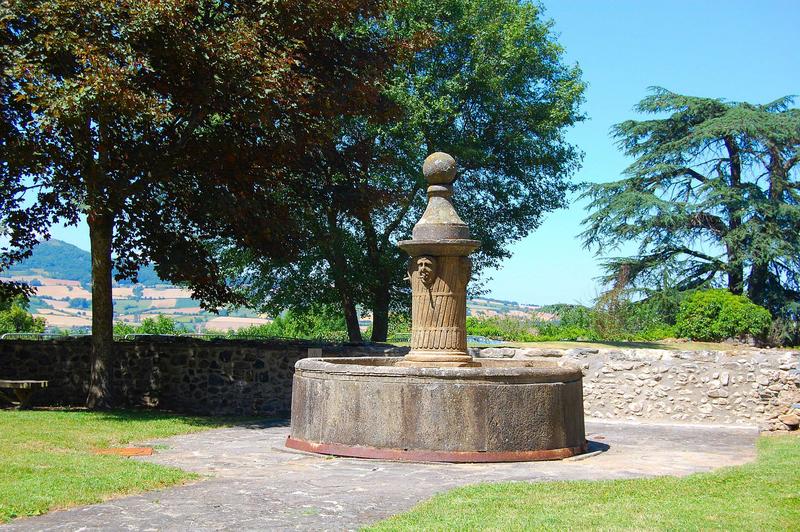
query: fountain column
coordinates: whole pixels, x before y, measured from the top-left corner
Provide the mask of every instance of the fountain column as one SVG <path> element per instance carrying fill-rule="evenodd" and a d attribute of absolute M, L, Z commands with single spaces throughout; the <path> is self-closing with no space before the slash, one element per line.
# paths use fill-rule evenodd
<path fill-rule="evenodd" d="M 423 173 L 428 183 L 428 203 L 424 213 L 412 230 L 412 239 L 399 242 L 398 246 L 410 255 L 407 277 L 412 286 L 412 319 L 411 350 L 398 365 L 424 367 L 466 367 L 475 365 L 467 351 L 466 330 L 466 288 L 471 275 L 471 262 L 469 255 L 480 247 L 480 241 L 470 239 L 469 227 L 460 219 L 451 202 L 452 186 L 456 176 L 456 164 L 454 159 L 446 153 L 436 152 L 424 161 Z"/>

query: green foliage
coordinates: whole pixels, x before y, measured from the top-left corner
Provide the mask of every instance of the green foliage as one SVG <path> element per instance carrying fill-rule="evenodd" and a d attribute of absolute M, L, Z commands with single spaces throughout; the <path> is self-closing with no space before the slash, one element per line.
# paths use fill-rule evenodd
<path fill-rule="evenodd" d="M 768 310 L 753 303 L 744 297 L 732 294 L 726 290 L 716 289 L 694 292 L 682 302 L 677 316 L 676 331 L 680 336 L 703 341 L 719 341 L 731 338 L 763 338 L 771 327 L 771 316 Z"/>
<path fill-rule="evenodd" d="M 301 314 L 291 310 L 285 312 L 275 318 L 271 323 L 243 328 L 226 334 L 230 338 L 285 338 L 308 339 L 331 341 L 347 341 L 347 335 L 344 320 L 337 309 L 328 307 L 315 307 Z"/>
<path fill-rule="evenodd" d="M 411 320 L 410 313 L 406 312 L 391 312 L 389 315 L 388 326 L 387 341 L 392 342 L 403 342 L 409 340 L 411 332 Z M 365 336 L 370 337 L 372 336 L 372 325 L 370 325 L 365 332 Z"/>
<path fill-rule="evenodd" d="M 724 285 L 733 293 L 745 293 L 753 302 L 766 307 L 777 317 L 789 303 L 800 302 L 800 139 L 800 109 L 792 108 L 792 98 L 785 97 L 764 105 L 680 95 L 657 87 L 637 105 L 637 111 L 657 117 L 641 121 L 629 120 L 615 126 L 614 135 L 625 154 L 635 159 L 620 180 L 589 185 L 584 196 L 590 199 L 583 237 L 585 245 L 606 253 L 630 242 L 639 244 L 635 256 L 608 258 L 606 281 L 614 281 L 624 272 L 626 286 L 647 291 L 659 287 L 666 273 L 677 277 L 672 285 L 679 291 Z"/>
<path fill-rule="evenodd" d="M 631 291 L 626 289 L 628 269 L 623 269 L 610 289 L 597 298 L 592 317 L 592 327 L 597 337 L 604 340 L 620 341 L 641 340 L 649 341 L 674 336 L 674 325 L 678 308 L 678 303 L 683 296 L 680 292 L 667 288 L 658 291 L 648 290 L 649 297 L 635 302 L 630 299 Z"/>
<path fill-rule="evenodd" d="M 40 317 L 34 317 L 28 310 L 28 301 L 24 296 L 19 295 L 14 297 L 6 299 L 0 299 L 0 334 L 11 333 L 43 333 L 46 325 L 45 319 Z"/>
<path fill-rule="evenodd" d="M 329 122 L 338 118 L 380 114 L 380 82 L 385 65 L 403 43 L 387 42 L 376 21 L 384 17 L 384 0 L 307 0 L 286 2 L 161 0 L 154 2 L 103 0 L 4 0 L 0 5 L 0 218 L 3 237 L 0 247 L 0 272 L 29 256 L 41 237 L 49 238 L 52 225 L 76 225 L 84 218 L 90 229 L 93 286 L 92 373 L 87 406 L 107 406 L 113 323 L 112 278 L 133 280 L 141 267 L 153 262 L 160 277 L 185 286 L 210 309 L 245 301 L 219 266 L 208 242 L 216 238 L 253 246 L 264 256 L 285 261 L 306 242 L 296 218 L 304 212 L 298 205 L 314 195 L 316 165 L 310 160 L 335 132 Z M 0 280 L 0 292 L 30 293 L 30 287 Z"/>
<path fill-rule="evenodd" d="M 146 318 L 138 325 L 133 325 L 121 322 L 114 325 L 114 336 L 123 336 L 131 334 L 170 335 L 179 335 L 188 332 L 185 328 L 178 324 L 174 318 L 164 315 L 157 315 L 159 316 Z"/>
<path fill-rule="evenodd" d="M 294 168 L 306 169 L 310 152 L 330 136 L 329 119 L 378 112 L 379 79 L 394 50 L 377 26 L 375 18 L 383 18 L 385 6 L 381 0 L 309 0 L 279 3 L 163 0 L 155 3 L 105 0 L 9 0 L 0 7 L 0 201 L 0 213 L 7 242 L 0 250 L 0 271 L 26 258 L 53 223 L 76 224 L 83 215 L 91 227 L 104 229 L 103 242 L 93 241 L 92 249 L 112 258 L 118 278 L 134 278 L 140 266 L 156 261 L 159 276 L 186 284 L 212 306 L 240 300 L 228 286 L 208 251 L 206 239 L 216 236 L 230 237 L 242 244 L 243 228 L 264 254 L 286 258 L 302 241 L 292 222 L 295 210 L 287 207 L 293 196 L 307 197 L 313 189 Z M 88 283 L 89 267 L 72 272 Z"/>
<path fill-rule="evenodd" d="M 410 313 L 402 312 L 394 312 L 389 314 L 389 323 L 388 332 L 389 336 L 404 334 L 410 334 L 411 330 L 411 318 Z"/>
<path fill-rule="evenodd" d="M 554 312 L 558 317 L 559 322 L 562 326 L 586 329 L 592 327 L 593 315 L 591 309 L 581 305 L 562 305 L 560 309 L 555 309 L 546 312 Z"/>
<path fill-rule="evenodd" d="M 783 311 L 778 317 L 774 318 L 765 342 L 769 345 L 800 346 L 800 304 L 792 304 L 784 307 Z"/>
<path fill-rule="evenodd" d="M 287 311 L 279 315 L 270 323 L 241 328 L 235 331 L 219 331 L 207 330 L 206 334 L 222 338 L 283 338 L 321 340 L 339 342 L 347 340 L 344 321 L 337 309 L 328 307 L 315 307 L 303 314 L 292 311 Z M 186 326 L 174 318 L 166 315 L 145 318 L 139 325 L 120 322 L 114 325 L 114 334 L 119 337 L 135 334 L 168 335 L 181 335 L 192 333 Z"/>
<path fill-rule="evenodd" d="M 25 309 L 15 304 L 7 310 L 0 311 L 0 334 L 19 332 L 42 333 L 45 328 L 45 319 L 41 317 L 34 317 Z"/>
<path fill-rule="evenodd" d="M 114 300 L 114 312 L 120 314 L 140 314 L 149 311 L 157 310 L 152 300 L 129 299 Z"/>
<path fill-rule="evenodd" d="M 542 321 L 534 319 L 525 320 L 507 317 L 467 318 L 467 334 L 511 341 L 524 342 L 564 341 L 653 341 L 675 336 L 674 326 L 675 316 L 663 316 L 665 310 L 658 299 L 635 302 L 623 301 L 613 309 L 562 304 L 542 307 L 540 312 L 555 313 L 558 319 L 551 321 Z"/>
<path fill-rule="evenodd" d="M 534 319 L 524 319 L 500 316 L 496 317 L 467 317 L 467 334 L 501 340 L 520 342 L 554 341 L 563 340 L 599 340 L 598 336 L 592 327 L 591 322 L 593 315 L 592 311 L 584 307 L 565 305 L 564 307 L 575 307 L 565 311 L 565 318 L 560 318 L 555 321 L 542 321 Z"/>
<path fill-rule="evenodd" d="M 435 151 L 446 151 L 456 158 L 460 173 L 455 185 L 456 206 L 463 218 L 483 245 L 474 259 L 475 274 L 507 257 L 509 246 L 539 226 L 545 213 L 564 206 L 571 187 L 570 178 L 580 163 L 580 152 L 566 141 L 565 130 L 582 119 L 579 109 L 584 89 L 579 68 L 568 64 L 563 50 L 536 3 L 518 0 L 413 0 L 396 3 L 382 30 L 415 44 L 409 53 L 399 56 L 390 69 L 384 95 L 398 111 L 388 121 L 340 120 L 340 134 L 327 149 L 324 164 L 313 168 L 317 188 L 327 194 L 322 201 L 315 197 L 305 207 L 305 224 L 313 243 L 305 248 L 291 267 L 225 250 L 234 277 L 260 269 L 256 279 L 248 279 L 251 301 L 278 309 L 295 308 L 308 302 L 342 305 L 349 316 L 348 327 L 354 340 L 358 335 L 355 308 L 371 309 L 374 319 L 373 340 L 385 341 L 390 313 L 408 309 L 408 284 L 403 279 L 408 257 L 396 248 L 396 241 L 409 235 L 425 206 L 425 184 L 420 171 L 424 157 Z M 351 199 L 356 199 L 357 208 L 348 208 Z"/>
<path fill-rule="evenodd" d="M 512 341 L 535 341 L 536 323 L 532 321 L 506 317 L 482 317 L 480 318 L 471 316 L 466 319 L 467 334 L 470 335 Z"/>

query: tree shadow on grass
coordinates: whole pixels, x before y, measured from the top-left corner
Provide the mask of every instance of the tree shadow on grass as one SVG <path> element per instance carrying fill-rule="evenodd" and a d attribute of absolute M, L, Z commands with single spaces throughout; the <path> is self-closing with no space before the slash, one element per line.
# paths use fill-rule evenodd
<path fill-rule="evenodd" d="M 225 428 L 232 427 L 254 429 L 262 429 L 289 425 L 289 419 L 282 417 L 231 416 L 209 416 L 186 414 L 177 412 L 156 410 L 133 410 L 116 410 L 103 413 L 122 421 L 128 420 L 133 421 L 180 419 L 182 423 L 196 427 L 209 428 Z"/>
<path fill-rule="evenodd" d="M 85 408 L 57 408 L 63 412 L 90 413 L 99 420 L 106 420 L 126 423 L 156 421 L 180 420 L 184 424 L 192 427 L 209 428 L 207 429 L 233 427 L 258 429 L 289 426 L 289 420 L 284 417 L 225 416 L 208 416 L 188 414 L 172 411 L 149 409 L 120 409 L 91 411 Z"/>

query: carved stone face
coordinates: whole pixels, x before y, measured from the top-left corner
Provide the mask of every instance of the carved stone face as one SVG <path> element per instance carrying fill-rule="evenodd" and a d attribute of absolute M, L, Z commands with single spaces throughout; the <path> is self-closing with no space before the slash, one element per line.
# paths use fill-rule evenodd
<path fill-rule="evenodd" d="M 424 256 L 417 258 L 417 270 L 421 282 L 428 288 L 432 285 L 436 278 L 436 262 L 433 257 Z"/>

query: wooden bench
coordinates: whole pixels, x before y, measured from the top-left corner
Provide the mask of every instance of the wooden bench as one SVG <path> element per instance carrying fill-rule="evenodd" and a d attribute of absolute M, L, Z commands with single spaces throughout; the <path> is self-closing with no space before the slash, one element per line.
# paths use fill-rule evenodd
<path fill-rule="evenodd" d="M 0 380 L 0 398 L 14 404 L 15 402 L 11 397 L 1 390 L 12 390 L 17 399 L 18 405 L 20 409 L 26 409 L 30 407 L 30 400 L 35 391 L 44 388 L 48 386 L 48 381 L 34 380 Z"/>

